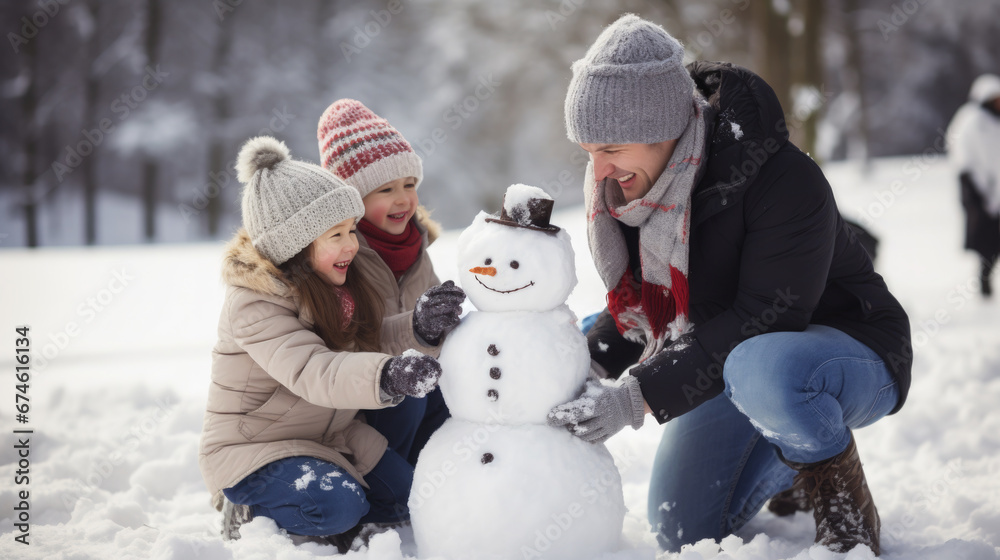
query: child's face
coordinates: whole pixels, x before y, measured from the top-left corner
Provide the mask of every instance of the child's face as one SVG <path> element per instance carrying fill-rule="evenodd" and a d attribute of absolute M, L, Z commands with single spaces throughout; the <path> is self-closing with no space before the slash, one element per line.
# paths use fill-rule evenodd
<path fill-rule="evenodd" d="M 337 224 L 311 243 L 310 248 L 310 263 L 315 271 L 334 285 L 341 286 L 346 281 L 347 269 L 356 254 L 359 246 L 356 234 L 356 221 L 353 217 Z"/>
<path fill-rule="evenodd" d="M 380 229 L 391 234 L 398 235 L 404 232 L 407 224 L 416 211 L 419 202 L 416 190 L 416 177 L 405 177 L 384 184 L 364 197 L 363 201 L 365 208 L 365 219 Z"/>

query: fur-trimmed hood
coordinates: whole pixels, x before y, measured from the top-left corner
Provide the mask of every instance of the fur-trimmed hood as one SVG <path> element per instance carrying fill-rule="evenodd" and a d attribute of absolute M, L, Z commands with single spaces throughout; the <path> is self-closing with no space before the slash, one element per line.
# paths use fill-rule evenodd
<path fill-rule="evenodd" d="M 418 205 L 415 215 L 417 222 L 427 231 L 428 241 L 428 245 L 434 242 L 441 234 L 442 226 L 436 221 L 431 218 L 431 212 L 422 205 Z"/>
<path fill-rule="evenodd" d="M 224 252 L 222 270 L 222 279 L 225 284 L 236 287 L 246 288 L 260 293 L 282 297 L 287 297 L 291 295 L 291 289 L 284 281 L 282 271 L 254 248 L 250 237 L 245 228 L 240 228 L 234 237 L 227 244 Z"/>

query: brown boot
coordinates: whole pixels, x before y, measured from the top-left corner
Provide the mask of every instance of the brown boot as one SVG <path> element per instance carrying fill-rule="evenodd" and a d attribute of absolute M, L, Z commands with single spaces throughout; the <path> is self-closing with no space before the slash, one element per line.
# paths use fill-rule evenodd
<path fill-rule="evenodd" d="M 880 520 L 875 504 L 867 484 L 853 435 L 848 447 L 835 457 L 821 462 L 809 464 L 785 462 L 791 467 L 799 471 L 805 491 L 813 510 L 817 533 L 815 542 L 823 545 L 835 552 L 845 553 L 859 544 L 867 545 L 875 554 L 879 555 Z"/>
<path fill-rule="evenodd" d="M 812 510 L 812 506 L 809 500 L 808 495 L 805 489 L 805 477 L 800 473 L 795 476 L 791 487 L 778 493 L 770 499 L 767 507 L 771 512 L 780 517 L 792 515 L 798 511 L 808 512 Z"/>

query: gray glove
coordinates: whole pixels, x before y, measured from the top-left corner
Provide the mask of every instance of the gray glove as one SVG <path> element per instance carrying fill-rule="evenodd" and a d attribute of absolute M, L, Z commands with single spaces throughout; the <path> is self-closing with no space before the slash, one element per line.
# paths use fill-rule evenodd
<path fill-rule="evenodd" d="M 390 358 L 383 367 L 380 382 L 380 389 L 390 397 L 410 396 L 422 398 L 435 389 L 442 372 L 441 366 L 435 358 L 420 353 L 413 350 L 408 350 L 401 355 Z"/>
<path fill-rule="evenodd" d="M 416 334 L 430 345 L 437 345 L 440 341 L 440 337 L 448 330 L 458 325 L 460 321 L 461 306 L 465 298 L 465 292 L 452 281 L 448 280 L 442 284 L 428 289 L 417 301 L 413 314 L 413 327 Z"/>
<path fill-rule="evenodd" d="M 547 421 L 550 426 L 557 427 L 564 426 L 573 434 L 590 443 L 603 443 L 627 425 L 637 429 L 643 425 L 645 410 L 644 400 L 637 379 L 631 376 L 624 376 L 622 385 L 613 387 L 605 386 L 592 379 L 587 381 L 584 393 L 574 401 L 555 407 L 549 412 Z"/>

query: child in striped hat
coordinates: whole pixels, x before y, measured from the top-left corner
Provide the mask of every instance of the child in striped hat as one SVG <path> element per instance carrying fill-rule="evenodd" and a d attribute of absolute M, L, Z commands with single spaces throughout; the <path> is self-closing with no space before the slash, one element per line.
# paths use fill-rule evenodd
<path fill-rule="evenodd" d="M 465 292 L 449 281 L 441 286 L 426 250 L 440 232 L 440 227 L 419 203 L 417 190 L 423 177 L 422 161 L 399 131 L 360 102 L 352 99 L 340 99 L 329 106 L 319 120 L 317 135 L 322 166 L 359 191 L 366 211 L 358 226 L 360 247 L 353 266 L 363 267 L 385 302 L 385 316 L 382 322 L 384 353 L 412 349 L 437 357 L 444 333 L 457 322 Z M 439 390 L 428 395 L 424 417 L 411 426 L 417 431 L 409 458 L 414 465 L 417 454 L 432 432 L 444 422 L 448 414 Z M 396 409 L 366 413 L 368 423 L 376 426 L 411 421 L 407 419 L 389 418 Z M 421 307 L 419 314 L 413 314 L 417 306 Z"/>

